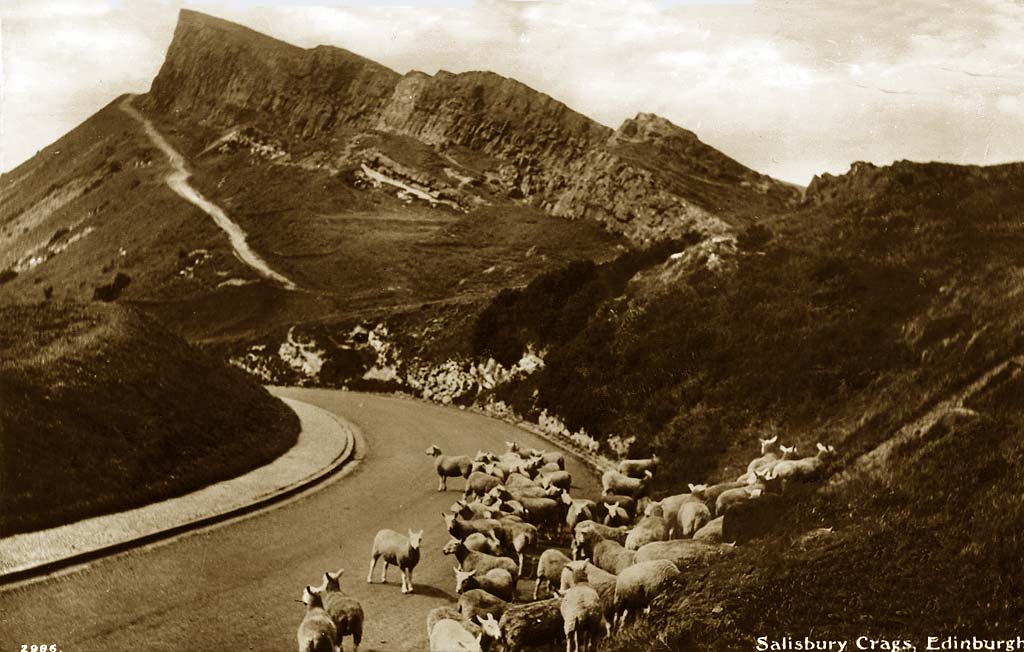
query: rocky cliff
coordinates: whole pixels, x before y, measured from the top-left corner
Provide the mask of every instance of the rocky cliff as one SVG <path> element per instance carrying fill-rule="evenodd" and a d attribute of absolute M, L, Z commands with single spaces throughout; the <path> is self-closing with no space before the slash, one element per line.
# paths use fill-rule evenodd
<path fill-rule="evenodd" d="M 527 201 L 555 215 L 573 219 L 591 219 L 636 241 L 650 241 L 694 230 L 717 234 L 796 201 L 797 190 L 746 168 L 663 118 L 643 113 L 613 131 L 548 96 L 511 79 L 489 72 L 427 74 L 416 71 L 403 75 L 345 50 L 323 46 L 301 49 L 222 20 L 183 9 L 165 61 L 145 101 L 148 110 L 179 120 L 194 121 L 219 130 L 253 126 L 303 152 L 307 160 L 331 161 L 334 168 L 366 162 L 360 146 L 366 136 L 390 135 L 415 139 L 433 150 L 437 160 L 456 167 L 449 174 L 470 188 L 479 185 L 499 198 Z"/>

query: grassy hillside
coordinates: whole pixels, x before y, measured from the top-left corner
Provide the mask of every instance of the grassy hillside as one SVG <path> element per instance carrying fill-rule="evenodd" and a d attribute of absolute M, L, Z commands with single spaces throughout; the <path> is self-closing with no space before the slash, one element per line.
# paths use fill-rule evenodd
<path fill-rule="evenodd" d="M 243 373 L 197 351 L 150 320 L 120 306 L 96 304 L 0 306 L 0 501 L 0 535 L 49 527 L 186 493 L 211 483 L 235 476 L 272 460 L 295 444 L 299 421 L 290 410 Z"/>
<path fill-rule="evenodd" d="M 525 341 L 549 346 L 545 369 L 495 392 L 522 414 L 553 413 L 605 443 L 629 441 L 632 456 L 656 452 L 665 460 L 656 489 L 661 494 L 686 490 L 686 483 L 733 480 L 757 452 L 756 437 L 772 433 L 810 455 L 820 440 L 838 448 L 832 483 L 792 487 L 768 539 L 740 547 L 732 559 L 713 568 L 689 569 L 686 588 L 666 601 L 647 625 L 620 636 L 613 649 L 751 649 L 759 634 L 914 637 L 952 633 L 1007 634 L 1024 619 L 1024 555 L 1019 462 L 1024 451 L 1024 357 L 1024 284 L 1020 254 L 1024 249 L 1024 172 L 1019 165 L 984 169 L 902 163 L 887 169 L 861 169 L 870 179 L 842 179 L 824 198 L 742 233 L 734 254 L 726 244 L 713 254 L 697 246 L 684 255 L 649 263 L 618 293 L 595 293 L 594 288 L 623 286 L 616 267 L 569 268 L 499 297 L 478 322 L 476 348 L 481 355 L 515 349 Z M 834 533 L 811 541 L 800 537 L 817 527 L 834 527 Z"/>

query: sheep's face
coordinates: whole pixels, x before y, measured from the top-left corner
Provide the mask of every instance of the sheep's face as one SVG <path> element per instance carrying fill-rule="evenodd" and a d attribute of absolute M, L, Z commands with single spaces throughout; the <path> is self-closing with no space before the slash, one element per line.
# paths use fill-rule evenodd
<path fill-rule="evenodd" d="M 773 448 L 776 443 L 778 439 L 778 435 L 776 435 L 769 439 L 759 438 L 761 453 L 761 455 L 765 455 L 767 453 Z"/>
<path fill-rule="evenodd" d="M 496 640 L 501 639 L 501 632 L 498 621 L 494 618 L 493 614 L 488 613 L 486 616 L 478 616 L 478 621 L 484 634 L 491 638 Z"/>
<path fill-rule="evenodd" d="M 508 452 L 518 452 L 520 447 L 518 442 L 510 441 L 505 442 Z"/>
<path fill-rule="evenodd" d="M 471 583 L 471 578 L 474 576 L 476 571 L 461 571 L 456 567 L 452 567 L 455 575 L 456 587 L 456 592 L 460 594 L 472 587 L 467 586 Z"/>
<path fill-rule="evenodd" d="M 442 550 L 443 554 L 447 555 L 454 554 L 458 551 L 462 543 L 460 540 L 453 538 L 443 546 Z"/>
<path fill-rule="evenodd" d="M 446 525 L 446 529 L 450 531 L 454 524 L 456 516 L 454 513 L 448 513 L 442 512 L 442 516 L 444 519 Z"/>
<path fill-rule="evenodd" d="M 797 446 L 788 447 L 783 445 L 783 446 L 778 447 L 782 454 L 782 458 L 785 460 L 795 459 L 797 456 Z"/>
<path fill-rule="evenodd" d="M 441 451 L 436 445 L 432 445 L 426 449 L 425 453 L 429 456 L 435 456 L 440 455 Z"/>
<path fill-rule="evenodd" d="M 833 455 L 835 452 L 835 448 L 830 445 L 824 445 L 818 442 L 817 446 L 819 457 L 825 457 Z"/>
<path fill-rule="evenodd" d="M 410 548 L 414 550 L 419 548 L 421 543 L 422 538 L 423 530 L 415 532 L 410 529 L 408 532 L 409 542 Z"/>
<path fill-rule="evenodd" d="M 648 504 L 644 510 L 644 516 L 662 517 L 664 516 L 664 512 L 661 504 L 652 502 L 653 503 Z"/>

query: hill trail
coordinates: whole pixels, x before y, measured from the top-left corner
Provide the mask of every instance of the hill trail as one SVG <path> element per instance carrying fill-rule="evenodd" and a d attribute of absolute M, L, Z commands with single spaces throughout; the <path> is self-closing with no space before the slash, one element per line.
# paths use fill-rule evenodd
<path fill-rule="evenodd" d="M 248 246 L 246 233 L 239 225 L 232 221 L 220 207 L 207 199 L 187 182 L 190 174 L 187 170 L 184 157 L 168 143 L 148 118 L 144 116 L 131 104 L 132 96 L 127 96 L 119 107 L 142 124 L 149 138 L 168 158 L 173 169 L 165 179 L 168 186 L 182 198 L 198 207 L 211 217 L 214 221 L 228 236 L 231 244 L 238 258 L 262 276 L 281 285 L 286 289 L 293 290 L 297 289 L 296 283 L 275 271 L 255 252 Z"/>

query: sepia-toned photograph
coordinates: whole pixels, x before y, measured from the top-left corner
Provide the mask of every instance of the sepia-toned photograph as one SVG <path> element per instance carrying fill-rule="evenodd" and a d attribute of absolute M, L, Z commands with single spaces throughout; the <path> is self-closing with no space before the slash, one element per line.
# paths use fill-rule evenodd
<path fill-rule="evenodd" d="M 0 0 L 0 652 L 795 652 L 1024 651 L 1024 0 Z"/>

